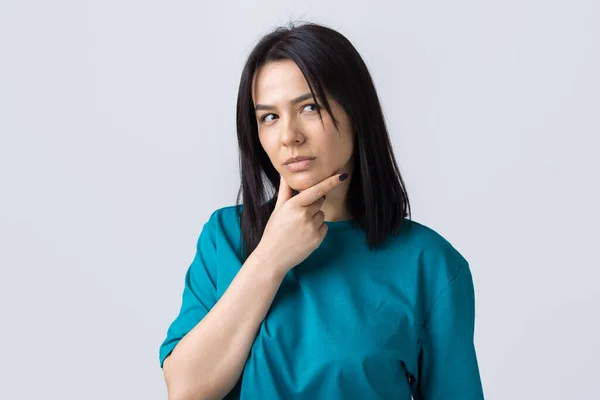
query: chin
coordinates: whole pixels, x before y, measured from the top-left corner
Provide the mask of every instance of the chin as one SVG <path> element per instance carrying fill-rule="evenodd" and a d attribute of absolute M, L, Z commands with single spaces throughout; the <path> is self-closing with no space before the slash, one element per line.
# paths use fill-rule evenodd
<path fill-rule="evenodd" d="M 315 184 L 310 182 L 313 180 L 309 181 L 305 178 L 301 179 L 292 179 L 291 181 L 287 181 L 291 188 L 299 192 L 307 189 L 314 185 Z M 317 182 L 316 180 L 315 183 Z"/>
<path fill-rule="evenodd" d="M 291 173 L 289 177 L 285 178 L 289 186 L 293 189 L 299 192 L 307 189 L 313 186 L 328 177 L 317 171 L 305 171 L 303 172 L 295 173 Z"/>

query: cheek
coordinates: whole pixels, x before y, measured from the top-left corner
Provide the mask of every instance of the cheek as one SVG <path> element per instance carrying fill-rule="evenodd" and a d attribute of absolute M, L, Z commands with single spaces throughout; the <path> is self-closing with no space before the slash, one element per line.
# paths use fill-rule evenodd
<path fill-rule="evenodd" d="M 263 135 L 259 135 L 259 141 L 262 147 L 267 154 L 271 157 L 271 154 L 273 150 L 273 144 L 269 141 L 267 137 Z"/>
<path fill-rule="evenodd" d="M 352 136 L 349 132 L 343 132 L 339 133 L 335 131 L 331 134 L 334 136 L 335 144 L 333 145 L 335 149 L 335 155 L 337 162 L 346 163 L 351 157 L 354 151 L 354 148 Z"/>
<path fill-rule="evenodd" d="M 277 156 L 278 152 L 277 142 L 274 140 L 270 140 L 264 137 L 259 137 L 260 144 L 267 155 L 269 159 L 277 170 L 278 162 Z"/>
<path fill-rule="evenodd" d="M 348 132 L 344 131 L 338 131 L 332 126 L 331 128 L 324 131 L 322 136 L 324 145 L 340 157 L 344 157 L 347 155 L 346 153 L 352 152 L 353 146 L 352 136 Z"/>

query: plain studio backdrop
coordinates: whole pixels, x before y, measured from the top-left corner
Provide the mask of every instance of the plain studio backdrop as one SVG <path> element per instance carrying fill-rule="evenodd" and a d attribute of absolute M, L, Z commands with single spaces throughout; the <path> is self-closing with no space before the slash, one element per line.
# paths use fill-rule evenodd
<path fill-rule="evenodd" d="M 600 139 L 600 4 L 597 0 L 527 1 L 300 1 L 208 2 L 178 1 L 32 1 L 0 0 L 0 314 L 1 328 L 0 399 L 165 399 L 166 391 L 157 351 L 180 305 L 185 272 L 192 260 L 199 231 L 213 210 L 234 204 L 239 178 L 235 115 L 237 89 L 243 62 L 259 37 L 278 25 L 293 21 L 312 21 L 329 25 L 349 38 L 367 62 L 378 90 L 401 171 L 405 178 L 415 220 L 433 228 L 448 239 L 471 263 L 476 295 L 475 341 L 486 399 L 600 399 L 599 339 Z"/>

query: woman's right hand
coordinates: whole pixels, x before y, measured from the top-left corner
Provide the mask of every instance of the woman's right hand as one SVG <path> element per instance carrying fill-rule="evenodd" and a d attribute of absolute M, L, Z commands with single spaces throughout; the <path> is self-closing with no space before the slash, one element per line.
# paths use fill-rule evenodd
<path fill-rule="evenodd" d="M 293 196 L 291 187 L 287 185 L 283 177 L 280 177 L 280 185 L 276 204 L 263 233 L 262 239 L 255 250 L 261 260 L 266 261 L 274 266 L 282 276 L 309 256 L 314 250 L 318 248 L 327 233 L 328 227 L 324 222 L 324 212 L 320 210 L 325 200 L 324 195 L 341 183 L 339 179 L 340 174 L 336 174 Z"/>

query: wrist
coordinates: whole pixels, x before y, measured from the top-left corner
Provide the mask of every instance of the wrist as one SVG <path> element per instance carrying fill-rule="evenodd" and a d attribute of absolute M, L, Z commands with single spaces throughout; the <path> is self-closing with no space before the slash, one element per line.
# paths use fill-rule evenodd
<path fill-rule="evenodd" d="M 271 251 L 266 250 L 259 245 L 250 255 L 249 258 L 251 258 L 253 263 L 261 273 L 267 273 L 270 278 L 278 280 L 283 280 L 283 277 L 286 275 L 287 271 L 284 267 L 278 263 L 276 257 L 273 256 Z"/>

